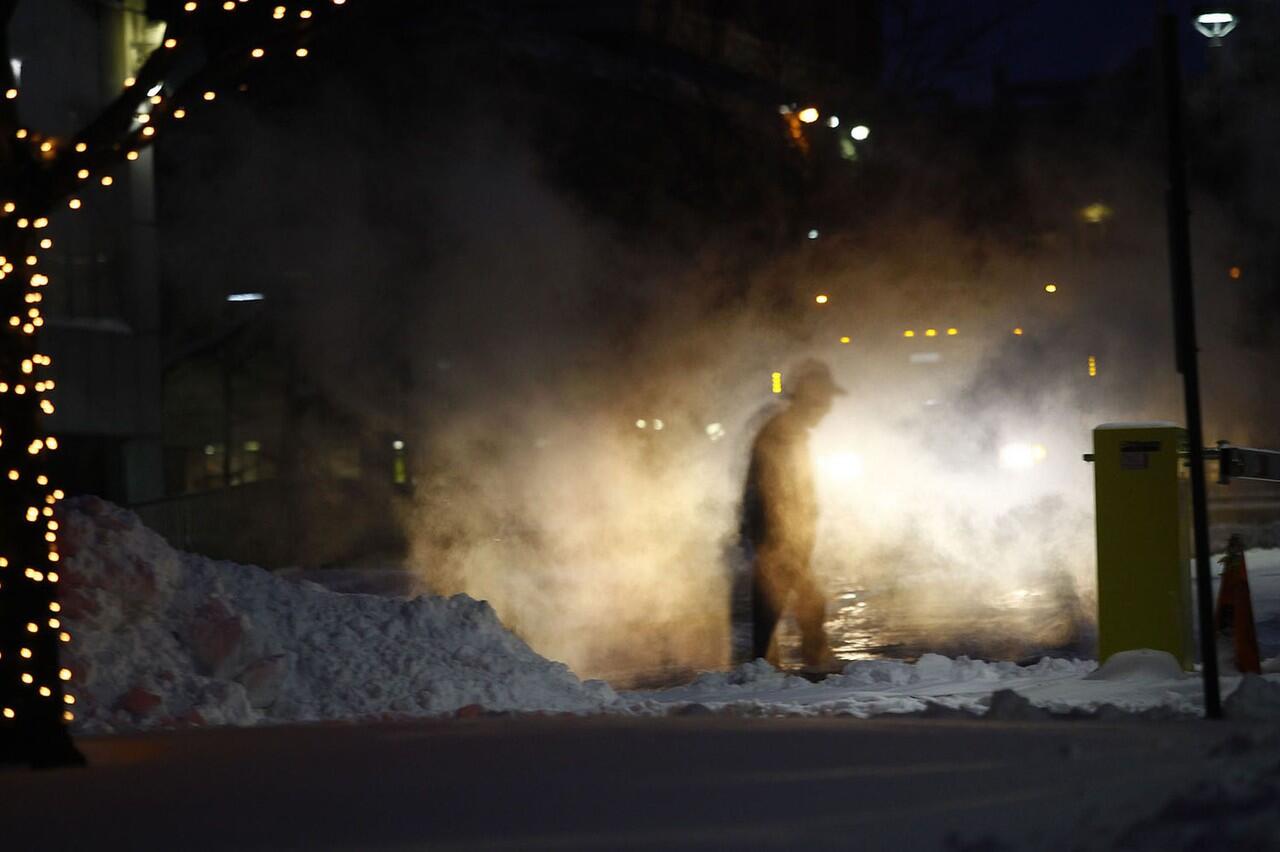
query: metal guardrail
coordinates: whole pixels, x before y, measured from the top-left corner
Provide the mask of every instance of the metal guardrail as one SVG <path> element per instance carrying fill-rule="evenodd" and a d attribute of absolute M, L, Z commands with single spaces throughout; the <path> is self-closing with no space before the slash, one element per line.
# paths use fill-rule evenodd
<path fill-rule="evenodd" d="M 1226 442 L 1219 442 L 1215 451 L 1207 451 L 1215 454 L 1219 464 L 1219 484 L 1227 485 L 1238 479 L 1273 482 L 1280 482 L 1280 451 L 1266 450 L 1233 446 Z"/>

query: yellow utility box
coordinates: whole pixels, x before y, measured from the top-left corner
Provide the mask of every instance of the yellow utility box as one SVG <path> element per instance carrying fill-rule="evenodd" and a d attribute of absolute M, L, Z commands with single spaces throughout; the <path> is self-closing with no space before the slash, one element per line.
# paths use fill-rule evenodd
<path fill-rule="evenodd" d="M 1181 454 L 1187 447 L 1186 431 L 1170 423 L 1120 423 L 1099 425 L 1094 431 L 1099 662 L 1120 651 L 1144 648 L 1163 650 L 1173 654 L 1187 670 L 1193 669 L 1192 599 L 1189 544 L 1189 498 L 1188 471 Z"/>

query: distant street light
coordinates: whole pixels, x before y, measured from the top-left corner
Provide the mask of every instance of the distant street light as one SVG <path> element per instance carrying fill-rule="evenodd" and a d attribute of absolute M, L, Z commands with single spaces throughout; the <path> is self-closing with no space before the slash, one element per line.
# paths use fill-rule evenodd
<path fill-rule="evenodd" d="M 857 125 L 850 129 L 850 137 L 856 141 L 864 141 L 870 136 L 870 129 L 864 125 Z"/>
<path fill-rule="evenodd" d="M 812 240 L 816 240 L 819 236 L 819 229 L 810 229 L 807 234 L 808 239 Z"/>
<path fill-rule="evenodd" d="M 1221 40 L 1235 29 L 1239 22 L 1239 18 L 1231 12 L 1219 7 L 1210 7 L 1199 10 L 1194 16 L 1194 25 L 1198 32 L 1210 40 L 1211 46 L 1221 46 Z"/>
<path fill-rule="evenodd" d="M 836 128 L 840 125 L 840 120 L 838 116 L 833 115 L 828 117 L 826 123 L 829 128 Z"/>
<path fill-rule="evenodd" d="M 1105 204 L 1101 202 L 1095 202 L 1082 208 L 1079 212 L 1080 217 L 1088 224 L 1102 224 L 1113 215 L 1113 211 Z"/>
<path fill-rule="evenodd" d="M 798 116 L 799 120 L 804 123 L 809 124 L 816 122 L 819 117 L 819 111 L 813 107 L 807 107 L 799 111 Z"/>
<path fill-rule="evenodd" d="M 262 301 L 265 297 L 263 293 L 257 292 L 246 292 L 244 293 L 236 293 L 230 294 L 226 297 L 226 301 L 231 302 L 245 302 Z"/>

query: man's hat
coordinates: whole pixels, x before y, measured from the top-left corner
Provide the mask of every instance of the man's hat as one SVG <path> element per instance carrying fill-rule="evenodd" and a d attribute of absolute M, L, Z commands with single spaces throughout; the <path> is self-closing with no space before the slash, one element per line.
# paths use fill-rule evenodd
<path fill-rule="evenodd" d="M 806 359 L 795 366 L 791 372 L 787 384 L 787 395 L 793 398 L 800 395 L 842 396 L 848 393 L 846 389 L 836 384 L 829 367 L 825 362 L 815 359 Z"/>

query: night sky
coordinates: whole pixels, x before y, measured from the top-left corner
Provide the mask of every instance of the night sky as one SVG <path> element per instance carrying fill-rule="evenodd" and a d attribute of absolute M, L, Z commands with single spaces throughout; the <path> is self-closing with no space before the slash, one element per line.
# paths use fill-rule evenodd
<path fill-rule="evenodd" d="M 950 72 L 945 85 L 962 101 L 981 102 L 990 99 L 992 70 L 1003 66 L 1012 83 L 1078 79 L 1115 71 L 1151 45 L 1157 10 L 1166 4 L 1152 0 L 1055 2 L 1051 0 L 1029 3 L 1010 3 L 1003 0 L 982 0 L 956 5 L 944 13 L 959 28 L 999 16 L 1006 20 L 973 52 L 971 69 Z M 1176 0 L 1168 5 L 1177 13 L 1182 24 L 1183 65 L 1188 74 L 1194 74 L 1204 67 L 1205 41 L 1190 24 L 1190 2 Z M 895 59 L 892 49 L 899 24 L 890 9 L 886 15 L 886 31 L 891 46 L 890 63 Z"/>

